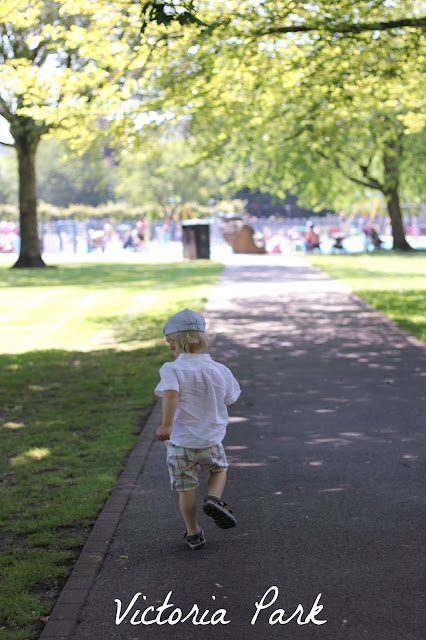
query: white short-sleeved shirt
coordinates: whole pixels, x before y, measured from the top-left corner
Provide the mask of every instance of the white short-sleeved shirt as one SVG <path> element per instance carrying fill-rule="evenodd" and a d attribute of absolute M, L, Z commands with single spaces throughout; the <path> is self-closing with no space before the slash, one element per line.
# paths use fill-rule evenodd
<path fill-rule="evenodd" d="M 241 392 L 239 384 L 231 372 L 226 366 L 212 360 L 209 354 L 189 354 L 185 353 L 179 355 L 175 361 L 165 363 L 160 370 L 161 380 L 154 391 L 157 396 L 162 397 L 165 390 L 175 390 L 179 392 L 178 406 L 174 417 L 172 433 L 170 440 L 172 444 L 189 448 L 204 448 L 221 443 L 225 436 L 228 419 L 227 405 L 233 404 L 238 398 Z"/>

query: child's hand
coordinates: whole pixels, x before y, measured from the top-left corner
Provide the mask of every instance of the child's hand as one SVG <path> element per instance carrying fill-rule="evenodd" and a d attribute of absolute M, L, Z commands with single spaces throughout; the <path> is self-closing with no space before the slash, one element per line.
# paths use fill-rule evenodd
<path fill-rule="evenodd" d="M 165 425 L 161 425 L 157 428 L 156 435 L 158 440 L 161 441 L 165 441 L 169 440 L 171 435 L 172 429 L 172 427 L 164 426 Z"/>

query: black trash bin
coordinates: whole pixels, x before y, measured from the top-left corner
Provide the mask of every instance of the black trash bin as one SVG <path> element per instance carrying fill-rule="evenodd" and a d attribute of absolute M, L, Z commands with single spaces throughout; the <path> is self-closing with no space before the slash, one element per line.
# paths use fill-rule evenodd
<path fill-rule="evenodd" d="M 183 257 L 190 260 L 199 259 L 210 259 L 210 233 L 209 224 L 204 221 L 190 220 L 182 223 Z"/>

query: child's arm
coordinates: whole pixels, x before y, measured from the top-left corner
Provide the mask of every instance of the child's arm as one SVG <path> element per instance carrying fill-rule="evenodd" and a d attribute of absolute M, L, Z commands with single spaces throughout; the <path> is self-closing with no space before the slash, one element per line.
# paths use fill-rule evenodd
<path fill-rule="evenodd" d="M 227 375 L 228 380 L 227 381 L 227 391 L 225 395 L 225 403 L 228 408 L 232 407 L 236 405 L 238 400 L 241 393 L 241 390 L 238 382 L 235 378 L 230 370 L 225 368 Z"/>
<path fill-rule="evenodd" d="M 174 416 L 177 408 L 179 393 L 174 390 L 166 390 L 163 395 L 162 406 L 162 422 L 156 431 L 157 439 L 161 441 L 169 440 L 171 435 Z"/>

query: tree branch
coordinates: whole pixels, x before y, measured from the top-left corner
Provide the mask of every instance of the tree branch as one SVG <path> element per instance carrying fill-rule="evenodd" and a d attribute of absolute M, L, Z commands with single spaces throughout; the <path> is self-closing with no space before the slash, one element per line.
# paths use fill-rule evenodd
<path fill-rule="evenodd" d="M 8 143 L 0 140 L 0 145 L 6 146 L 7 147 L 16 148 L 15 144 Z"/>
<path fill-rule="evenodd" d="M 369 176 L 365 175 L 367 173 L 362 169 L 366 169 L 362 167 L 359 167 L 367 180 L 362 180 L 354 177 L 347 173 L 337 158 L 332 159 L 327 156 L 323 152 L 317 151 L 319 155 L 328 161 L 332 160 L 341 173 L 348 179 L 353 182 L 362 186 L 378 190 L 383 191 L 383 186 L 380 182 L 373 178 Z"/>
<path fill-rule="evenodd" d="M 360 185 L 370 188 L 378 190 L 383 191 L 383 186 L 378 181 L 374 180 L 366 182 L 349 175 L 340 168 L 340 169 L 345 177 L 351 181 Z"/>
<path fill-rule="evenodd" d="M 368 31 L 383 31 L 408 27 L 412 28 L 421 29 L 426 28 L 426 17 L 408 18 L 383 22 L 375 22 L 353 23 L 345 22 L 311 25 L 292 25 L 280 27 L 271 27 L 261 30 L 255 31 L 256 35 L 269 35 L 290 33 L 320 31 L 334 33 L 345 33 L 356 34 Z"/>
<path fill-rule="evenodd" d="M 358 166 L 365 180 L 371 182 L 371 186 L 374 184 L 379 184 L 377 180 L 369 174 L 369 170 L 373 159 L 372 155 L 369 160 L 367 165 L 360 165 L 355 158 L 354 158 L 350 155 L 348 155 L 349 159 L 354 163 L 354 165 Z M 377 187 L 371 187 L 374 188 L 379 188 Z M 341 167 L 339 168 L 343 171 Z"/>
<path fill-rule="evenodd" d="M 15 117 L 6 101 L 2 98 L 0 96 L 0 116 L 1 116 L 10 123 L 14 122 Z"/>
<path fill-rule="evenodd" d="M 365 22 L 336 22 L 332 21 L 314 24 L 305 24 L 282 26 L 272 26 L 256 30 L 252 33 L 257 36 L 290 33 L 320 31 L 335 33 L 341 33 L 356 34 L 367 31 L 385 31 L 390 29 L 411 28 L 419 29 L 426 27 L 426 16 L 403 18 L 387 21 Z M 211 31 L 221 22 L 208 24 L 199 19 L 194 9 L 193 2 L 181 3 L 179 12 L 172 0 L 148 0 L 141 6 L 141 16 L 142 20 L 141 33 L 144 33 L 149 23 L 154 21 L 158 24 L 167 26 L 177 22 L 182 27 L 193 24 Z M 292 10 L 287 7 L 288 11 Z"/>

